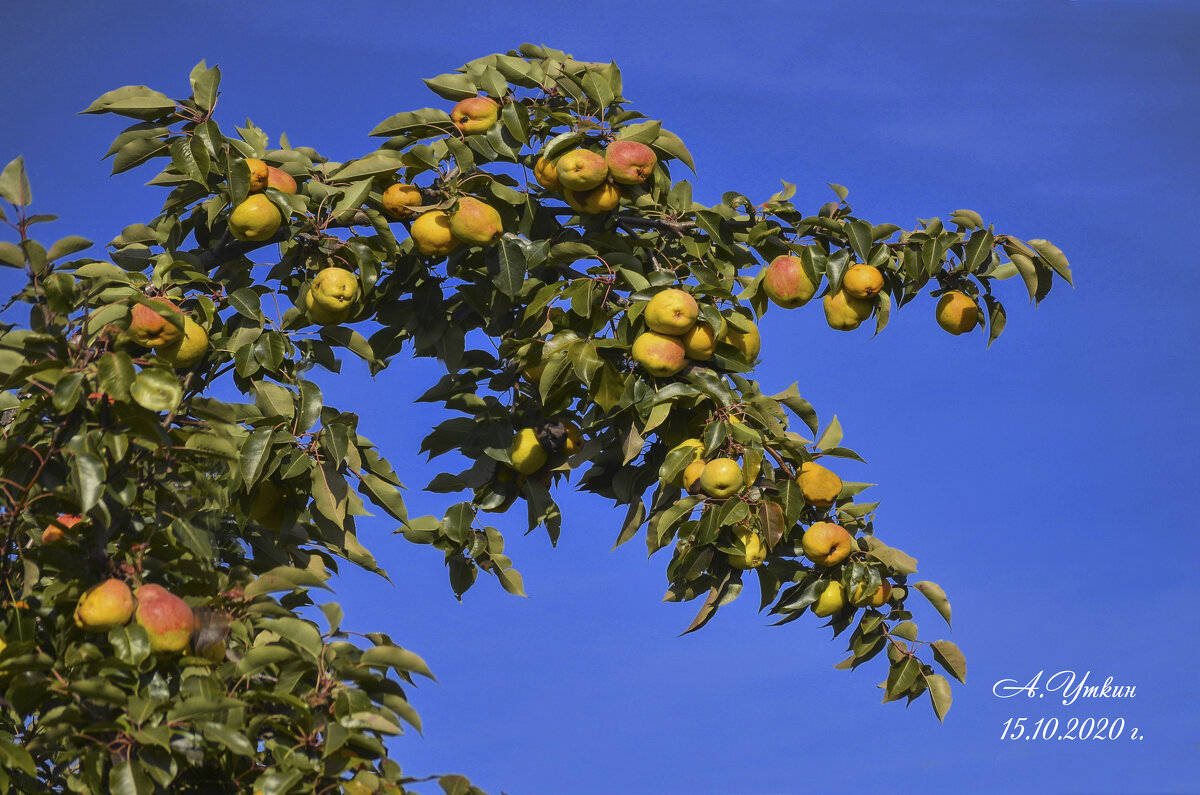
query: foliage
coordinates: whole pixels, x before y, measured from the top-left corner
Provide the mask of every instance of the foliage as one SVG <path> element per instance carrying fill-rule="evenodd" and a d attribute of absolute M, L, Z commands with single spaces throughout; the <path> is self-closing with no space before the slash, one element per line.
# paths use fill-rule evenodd
<path fill-rule="evenodd" d="M 92 243 L 76 236 L 42 246 L 29 231 L 52 216 L 29 214 L 32 194 L 19 158 L 0 177 L 18 242 L 0 242 L 0 264 L 25 270 L 29 281 L 4 307 L 27 306 L 28 319 L 0 326 L 0 524 L 4 532 L 0 742 L 0 785 L 10 791 L 149 793 L 158 791 L 399 792 L 412 781 L 389 756 L 384 739 L 421 724 L 407 697 L 415 676 L 432 676 L 420 658 L 380 633 L 350 633 L 336 604 L 311 598 L 345 562 L 384 574 L 355 531 L 369 504 L 392 518 L 407 540 L 443 550 L 453 593 L 460 598 L 484 571 L 510 593 L 523 594 L 522 578 L 504 552 L 504 536 L 483 515 L 525 507 L 525 529 L 543 528 L 553 543 L 564 527 L 552 489 L 567 480 L 626 509 L 617 545 L 643 534 L 650 555 L 666 548 L 667 601 L 699 601 L 692 632 L 740 594 L 749 571 L 758 579 L 762 606 L 787 624 L 810 611 L 831 581 L 868 596 L 888 581 L 892 597 L 878 608 L 844 604 L 828 618 L 835 635 L 849 631 L 850 669 L 886 651 L 885 701 L 929 696 L 939 720 L 951 704 L 945 673 L 965 681 L 965 661 L 953 642 L 919 642 L 907 599 L 917 590 L 950 622 L 949 601 L 934 582 L 909 583 L 916 561 L 875 537 L 875 503 L 858 501 L 867 483 L 846 483 L 829 508 L 806 503 L 795 475 L 806 461 L 852 458 L 836 417 L 823 425 L 795 385 L 771 395 L 750 377 L 757 353 L 737 341 L 769 307 L 760 265 L 783 255 L 797 256 L 812 282 L 836 293 L 849 266 L 862 262 L 883 274 L 884 290 L 872 299 L 876 334 L 899 306 L 957 289 L 981 304 L 989 345 L 1005 327 L 994 282 L 1020 274 L 1035 301 L 1071 272 L 1058 248 L 997 233 L 967 209 L 907 230 L 854 217 L 843 189 L 813 213 L 794 205 L 792 185 L 761 204 L 729 191 L 715 207 L 698 204 L 681 172 L 695 166 L 681 138 L 628 106 L 616 64 L 585 63 L 553 50 L 527 45 L 424 81 L 446 104 L 483 94 L 498 102 L 498 119 L 477 134 L 439 107 L 396 113 L 374 128 L 380 148 L 344 163 L 268 135 L 249 121 L 231 131 L 216 124 L 219 69 L 196 66 L 187 100 L 132 85 L 102 95 L 84 112 L 133 118 L 109 149 L 114 174 L 154 163 L 162 168 L 148 183 L 168 190 L 161 214 L 123 229 L 101 258 L 70 259 Z M 379 376 L 404 353 L 440 360 L 447 373 L 421 397 L 455 413 L 428 432 L 421 449 L 434 457 L 455 451 L 470 465 L 435 476 L 427 489 L 454 496 L 443 516 L 408 517 L 396 471 L 357 429 L 357 416 L 324 403 L 318 372 L 337 373 L 347 351 Z M 185 599 L 196 619 L 188 650 L 152 653 L 153 628 L 138 618 L 106 631 L 84 631 L 72 617 L 82 591 L 108 578 L 160 585 Z M 577 210 L 586 197 L 538 185 L 533 168 L 581 147 L 601 153 L 613 140 L 645 143 L 657 159 L 648 181 L 607 187 L 620 206 L 594 214 Z M 724 330 L 710 359 L 694 358 L 673 376 L 654 377 L 630 358 L 651 297 L 673 287 L 694 296 L 702 325 Z M 469 196 L 496 210 L 505 231 L 494 241 L 424 256 L 409 233 L 416 215 L 458 209 Z M 130 336 L 136 317 L 205 332 L 201 360 L 182 368 L 178 350 L 141 348 Z M 696 457 L 737 461 L 744 480 L 730 498 L 680 491 L 681 473 Z M 806 562 L 801 542 L 806 527 L 828 519 L 854 535 L 849 557 L 828 567 Z M 267 240 L 242 240 L 230 233 L 229 216 L 253 193 L 267 198 L 284 222 Z M 344 308 L 312 285 L 319 272 L 336 267 L 352 272 Z M 381 195 L 396 181 L 419 186 L 420 206 L 385 210 Z M 256 185 L 257 160 L 288 173 L 300 186 Z M 514 436 L 532 428 L 540 457 L 514 459 Z M 444 776 L 445 792 L 478 792 L 459 776 Z M 255 224 L 271 229 L 270 209 L 257 200 Z"/>

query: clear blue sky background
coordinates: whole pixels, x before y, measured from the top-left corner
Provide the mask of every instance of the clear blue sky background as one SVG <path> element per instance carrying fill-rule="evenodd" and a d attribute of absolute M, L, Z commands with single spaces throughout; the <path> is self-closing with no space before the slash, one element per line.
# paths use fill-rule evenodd
<path fill-rule="evenodd" d="M 844 465 L 843 476 L 877 483 L 879 537 L 919 557 L 921 575 L 944 585 L 954 605 L 954 632 L 914 596 L 923 636 L 951 638 L 965 650 L 971 670 L 942 726 L 927 703 L 880 705 L 881 660 L 850 674 L 832 669 L 845 647 L 812 619 L 771 629 L 748 594 L 701 632 L 678 639 L 695 607 L 662 604 L 664 557 L 646 562 L 640 541 L 609 553 L 620 519 L 603 501 L 565 496 L 566 526 L 557 550 L 541 535 L 521 536 L 520 517 L 502 520 L 530 599 L 511 598 L 485 580 L 459 604 L 451 597 L 439 552 L 404 544 L 384 517 L 364 521 L 362 534 L 396 582 L 349 574 L 338 587 L 352 629 L 383 630 L 423 655 L 440 678 L 411 694 L 427 730 L 397 740 L 394 752 L 411 775 L 461 771 L 494 795 L 627 793 L 744 795 L 875 790 L 953 792 L 1196 792 L 1200 744 L 1195 503 L 1200 316 L 1195 309 L 1195 234 L 1200 178 L 1200 4 L 1178 2 L 719 2 L 263 3 L 44 2 L 7 8 L 0 38 L 0 160 L 26 155 L 38 210 L 62 216 L 44 235 L 82 234 L 101 243 L 158 211 L 164 194 L 141 185 L 150 171 L 110 178 L 102 156 L 119 120 L 74 116 L 102 91 L 136 82 L 184 96 L 188 70 L 203 57 L 225 72 L 218 120 L 228 129 L 245 118 L 341 160 L 375 148 L 365 133 L 394 112 L 444 103 L 418 81 L 529 40 L 622 66 L 628 98 L 684 138 L 698 162 L 697 198 L 711 202 L 731 188 L 762 201 L 786 178 L 809 208 L 832 198 L 825 182 L 846 184 L 857 215 L 905 224 L 967 206 L 1007 233 L 1053 239 L 1073 260 L 1077 289 L 1062 285 L 1034 312 L 1019 283 L 1006 283 L 1009 328 L 989 352 L 981 335 L 955 339 L 936 328 L 929 299 L 902 310 L 882 336 L 829 331 L 818 308 L 768 314 L 760 379 L 771 392 L 795 381 L 825 419 L 836 413 L 869 466 Z M 360 411 L 362 428 L 403 471 L 413 514 L 440 513 L 446 501 L 419 490 L 437 470 L 415 453 L 437 410 L 409 403 L 434 371 L 400 363 L 373 382 L 361 374 L 323 381 L 328 402 Z M 1055 697 L 996 699 L 992 683 L 1068 669 L 1136 687 L 1136 698 L 1061 705 Z M 1123 718 L 1143 741 L 1001 741 L 1006 719 Z"/>

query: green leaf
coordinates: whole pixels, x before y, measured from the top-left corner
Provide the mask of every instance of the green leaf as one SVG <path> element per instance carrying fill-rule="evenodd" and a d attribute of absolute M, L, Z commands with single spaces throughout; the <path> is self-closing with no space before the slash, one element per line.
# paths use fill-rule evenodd
<path fill-rule="evenodd" d="M 386 136 L 409 135 L 419 139 L 428 138 L 453 132 L 454 125 L 449 114 L 442 109 L 424 108 L 414 111 L 398 113 L 379 123 L 368 135 L 373 136 Z"/>
<path fill-rule="evenodd" d="M 103 490 L 105 475 L 105 467 L 102 461 L 89 453 L 83 452 L 77 452 L 70 457 L 72 471 L 75 475 L 79 490 L 79 497 L 80 507 L 83 512 L 87 512 L 99 502 Z"/>
<path fill-rule="evenodd" d="M 933 708 L 940 722 L 944 722 L 944 718 L 950 708 L 952 701 L 951 689 L 948 681 L 942 675 L 932 674 L 926 677 Z"/>
<path fill-rule="evenodd" d="M 873 535 L 866 537 L 868 546 L 868 553 L 888 566 L 898 574 L 911 574 L 917 572 L 917 560 L 900 550 L 890 547 Z"/>
<path fill-rule="evenodd" d="M 1064 253 L 1056 246 L 1046 239 L 1032 239 L 1027 242 L 1050 266 L 1053 270 L 1069 284 L 1073 284 L 1069 263 Z"/>
<path fill-rule="evenodd" d="M 431 91 L 445 99 L 457 101 L 478 95 L 478 90 L 474 82 L 466 74 L 458 73 L 446 73 L 423 81 Z"/>
<path fill-rule="evenodd" d="M 86 114 L 112 113 L 145 120 L 153 119 L 175 109 L 176 103 L 167 96 L 144 85 L 130 85 L 106 93 L 97 98 L 90 106 L 80 112 Z"/>
<path fill-rule="evenodd" d="M 524 283 L 527 265 L 523 247 L 521 243 L 515 240 L 503 239 L 489 250 L 489 257 L 494 253 L 497 263 L 497 273 L 493 278 L 493 282 L 502 294 L 514 299 L 519 296 Z"/>
<path fill-rule="evenodd" d="M 203 59 L 193 69 L 190 75 L 190 83 L 192 91 L 192 99 L 201 110 L 208 111 L 212 109 L 216 100 L 221 75 L 219 67 L 206 68 L 206 64 Z"/>
<path fill-rule="evenodd" d="M 493 570 L 505 591 L 513 595 L 524 597 L 527 596 L 523 588 L 523 578 L 516 569 L 511 568 L 503 569 L 497 568 Z"/>
<path fill-rule="evenodd" d="M 958 680 L 965 684 L 967 668 L 964 655 L 953 642 L 945 640 L 939 640 L 931 643 L 935 659 L 944 669 Z"/>
<path fill-rule="evenodd" d="M 842 441 L 843 433 L 840 423 L 835 415 L 830 422 L 822 432 L 816 441 L 816 447 L 820 450 L 824 450 L 838 447 Z"/>
<path fill-rule="evenodd" d="M 914 657 L 904 657 L 898 662 L 890 666 L 886 691 L 888 696 L 895 698 L 901 696 L 913 685 L 921 671 L 920 661 Z"/>
<path fill-rule="evenodd" d="M 247 599 L 251 599 L 264 594 L 288 590 L 301 590 L 311 587 L 318 587 L 328 589 L 324 579 L 310 571 L 289 566 L 279 566 L 261 574 L 245 588 L 244 592 Z"/>
<path fill-rule="evenodd" d="M 110 772 L 108 780 L 108 792 L 112 795 L 152 795 L 156 789 L 152 781 L 147 777 L 142 768 L 142 763 L 135 761 L 124 761 L 115 765 Z"/>
<path fill-rule="evenodd" d="M 135 623 L 131 623 L 125 626 L 114 628 L 109 633 L 108 638 L 114 649 L 118 658 L 132 666 L 137 666 L 150 655 L 151 651 L 147 631 L 141 626 Z"/>
<path fill-rule="evenodd" d="M 28 206 L 32 201 L 31 189 L 25 169 L 23 157 L 17 157 L 6 165 L 0 175 L 0 197 L 17 206 Z"/>
<path fill-rule="evenodd" d="M 930 581 L 922 581 L 914 584 L 913 587 L 929 600 L 938 612 L 946 621 L 949 626 L 951 623 L 951 606 L 943 589 L 935 583 Z"/>
<path fill-rule="evenodd" d="M 360 664 L 385 668 L 390 667 L 401 673 L 415 673 L 437 681 L 422 658 L 414 653 L 395 645 L 378 645 L 364 651 L 360 658 Z"/>
<path fill-rule="evenodd" d="M 891 632 L 892 635 L 911 641 L 916 641 L 918 637 L 918 627 L 914 622 L 908 621 L 904 621 L 897 625 Z"/>
<path fill-rule="evenodd" d="M 220 724 L 212 722 L 207 722 L 202 725 L 202 732 L 205 738 L 226 748 L 237 755 L 251 757 L 255 755 L 255 749 L 245 735 Z"/>
<path fill-rule="evenodd" d="M 173 410 L 179 405 L 183 395 L 182 389 L 175 375 L 163 369 L 151 368 L 140 371 L 130 388 L 130 394 L 139 405 L 153 412 L 164 412 Z"/>
<path fill-rule="evenodd" d="M 84 250 L 92 246 L 92 241 L 80 236 L 70 236 L 59 240 L 54 243 L 49 250 L 47 257 L 48 261 L 52 261 L 60 257 Z"/>

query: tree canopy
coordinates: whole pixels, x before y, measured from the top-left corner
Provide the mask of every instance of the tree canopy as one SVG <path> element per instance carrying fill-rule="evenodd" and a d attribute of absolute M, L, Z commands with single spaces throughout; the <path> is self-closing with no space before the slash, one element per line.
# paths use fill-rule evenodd
<path fill-rule="evenodd" d="M 876 503 L 861 497 L 871 484 L 841 481 L 837 459 L 856 459 L 835 416 L 823 422 L 795 384 L 771 395 L 751 377 L 759 354 L 758 319 L 770 308 L 822 307 L 831 329 L 878 333 L 912 304 L 952 334 L 976 333 L 990 345 L 1005 329 L 1005 308 L 992 289 L 1018 275 L 1033 302 L 1072 273 L 1053 243 L 999 233 L 968 209 L 906 227 L 857 218 L 838 184 L 832 201 L 799 207 L 792 184 L 762 202 L 730 190 L 712 207 L 695 202 L 686 173 L 697 169 L 683 141 L 625 99 L 619 68 L 528 44 L 426 80 L 438 106 L 393 114 L 376 125 L 377 150 L 341 161 L 246 124 L 218 126 L 219 68 L 197 65 L 185 99 L 132 85 L 99 96 L 84 112 L 132 119 L 108 149 L 113 172 L 158 167 L 149 184 L 167 193 L 159 216 L 125 226 L 98 257 L 73 258 L 93 245 L 77 235 L 39 244 L 30 185 L 19 157 L 0 176 L 13 241 L 0 241 L 0 264 L 25 271 L 27 283 L 5 303 L 0 335 L 0 513 L 6 593 L 0 619 L 0 785 L 11 791 L 401 792 L 419 780 L 402 771 L 387 739 L 421 723 L 407 696 L 416 676 L 432 676 L 422 659 L 383 633 L 360 630 L 333 600 L 313 598 L 345 564 L 386 572 L 356 532 L 357 517 L 385 513 L 407 541 L 442 551 L 452 592 L 460 599 L 483 574 L 520 596 L 524 581 L 505 551 L 504 531 L 571 532 L 553 493 L 569 484 L 618 505 L 615 545 L 641 538 L 668 578 L 667 601 L 699 603 L 687 633 L 701 628 L 754 578 L 761 606 L 783 625 L 811 613 L 848 641 L 847 669 L 883 655 L 885 701 L 928 698 L 939 721 L 951 706 L 950 678 L 965 681 L 966 661 L 952 641 L 920 639 L 909 602 L 917 592 L 949 623 L 951 603 L 936 582 L 915 579 L 917 561 L 876 534 Z M 467 464 L 435 475 L 426 488 L 447 498 L 442 516 L 408 516 L 398 471 L 359 430 L 356 413 L 324 403 L 320 382 L 338 374 L 343 356 L 359 357 L 382 382 L 414 356 L 437 359 L 446 371 L 419 399 L 444 405 L 450 417 L 429 430 L 420 451 Z M 478 792 L 462 776 L 438 778 L 446 793 Z M 525 515 L 514 524 L 488 514 Z"/>

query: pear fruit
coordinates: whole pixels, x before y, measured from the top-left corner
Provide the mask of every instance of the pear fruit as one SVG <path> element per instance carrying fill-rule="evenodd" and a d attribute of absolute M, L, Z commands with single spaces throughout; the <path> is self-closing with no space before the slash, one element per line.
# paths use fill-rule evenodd
<path fill-rule="evenodd" d="M 111 578 L 89 588 L 81 595 L 74 613 L 74 621 L 81 629 L 91 632 L 105 632 L 128 623 L 134 611 L 134 598 L 128 585 L 122 580 Z"/>
<path fill-rule="evenodd" d="M 702 486 L 700 482 L 707 465 L 705 461 L 701 460 L 697 460 L 688 464 L 683 471 L 680 477 L 680 485 L 690 494 L 695 495 L 701 490 Z"/>
<path fill-rule="evenodd" d="M 456 207 L 450 216 L 449 227 L 452 235 L 461 241 L 480 246 L 490 245 L 498 240 L 504 232 L 499 212 L 490 205 L 474 197 L 464 196 L 458 199 Z"/>
<path fill-rule="evenodd" d="M 656 293 L 648 302 L 643 312 L 643 317 L 651 330 L 660 334 L 679 336 L 685 333 L 695 325 L 699 314 L 699 306 L 691 294 L 681 289 L 671 288 Z"/>
<path fill-rule="evenodd" d="M 234 208 L 228 219 L 229 231 L 236 239 L 247 242 L 260 242 L 268 240 L 276 233 L 282 224 L 283 218 L 275 204 L 265 195 L 258 193 L 249 196 Z"/>
<path fill-rule="evenodd" d="M 842 277 L 842 289 L 850 296 L 860 299 L 871 299 L 883 289 L 884 283 L 883 276 L 878 269 L 864 264 L 857 264 L 850 267 Z"/>
<path fill-rule="evenodd" d="M 385 189 L 381 197 L 381 203 L 386 214 L 393 219 L 402 220 L 410 218 L 416 214 L 413 208 L 421 205 L 423 200 L 419 189 L 413 185 L 405 183 L 396 183 Z"/>
<path fill-rule="evenodd" d="M 575 191 L 587 191 L 598 186 L 608 178 L 608 167 L 604 157 L 590 150 L 584 149 L 577 149 L 562 155 L 555 164 L 555 173 L 558 181 L 563 189 Z"/>
<path fill-rule="evenodd" d="M 578 212 L 594 214 L 609 212 L 617 208 L 621 198 L 620 190 L 614 185 L 605 181 L 596 187 L 586 191 L 563 190 L 563 196 L 567 204 Z"/>
<path fill-rule="evenodd" d="M 268 166 L 268 175 L 266 183 L 266 187 L 274 188 L 288 195 L 296 195 L 298 188 L 296 181 L 290 174 L 280 169 L 273 166 Z"/>
<path fill-rule="evenodd" d="M 130 308 L 130 320 L 126 333 L 137 344 L 147 348 L 158 349 L 175 343 L 183 337 L 183 331 L 169 319 L 156 310 L 171 311 L 178 311 L 174 304 L 164 299 L 149 299 L 148 304 L 137 303 Z"/>
<path fill-rule="evenodd" d="M 890 582 L 884 580 L 879 588 L 872 592 L 865 594 L 865 583 L 860 583 L 855 589 L 850 599 L 851 605 L 858 607 L 881 607 L 889 601 L 892 593 L 892 587 Z"/>
<path fill-rule="evenodd" d="M 677 337 L 658 333 L 653 331 L 647 331 L 638 335 L 633 344 L 631 353 L 633 357 L 649 374 L 660 377 L 667 377 L 675 375 L 683 369 L 687 363 L 684 347 Z"/>
<path fill-rule="evenodd" d="M 828 568 L 840 563 L 848 557 L 855 547 L 853 536 L 840 525 L 829 522 L 815 522 L 804 534 L 801 540 L 804 555 L 810 560 L 820 566 Z"/>
<path fill-rule="evenodd" d="M 270 174 L 270 168 L 263 160 L 256 158 L 246 158 L 245 162 L 250 171 L 249 192 L 253 193 L 262 191 L 267 187 Z"/>
<path fill-rule="evenodd" d="M 808 275 L 800 258 L 788 255 L 775 257 L 764 271 L 761 285 L 768 298 L 774 303 L 784 308 L 796 308 L 808 302 L 815 295 L 817 284 Z"/>
<path fill-rule="evenodd" d="M 745 550 L 744 554 L 732 553 L 726 553 L 728 561 L 732 567 L 743 570 L 754 569 L 763 563 L 767 552 L 766 547 L 761 538 L 750 528 L 744 525 L 740 525 L 734 528 L 735 537 L 742 543 Z"/>
<path fill-rule="evenodd" d="M 842 480 L 837 474 L 825 467 L 810 461 L 802 464 L 796 480 L 802 495 L 807 503 L 818 508 L 827 508 L 833 505 L 842 490 Z"/>
<path fill-rule="evenodd" d="M 188 649 L 195 625 L 194 614 L 185 601 L 161 586 L 149 584 L 138 587 L 135 593 L 137 604 L 133 619 L 148 632 L 151 651 L 157 653 L 179 653 Z"/>
<path fill-rule="evenodd" d="M 197 322 L 185 315 L 183 336 L 172 344 L 155 349 L 157 356 L 165 361 L 173 367 L 180 369 L 190 368 L 199 362 L 207 352 L 209 347 L 209 338 L 206 330 Z"/>
<path fill-rule="evenodd" d="M 489 128 L 499 120 L 500 106 L 495 100 L 485 96 L 477 96 L 464 99 L 455 105 L 450 114 L 452 121 L 457 129 L 464 135 L 473 135 L 486 133 Z"/>
<path fill-rule="evenodd" d="M 559 181 L 556 172 L 556 161 L 552 162 L 544 157 L 539 157 L 535 164 L 533 171 L 536 181 L 545 188 L 551 190 L 559 191 L 563 189 L 562 185 Z"/>
<path fill-rule="evenodd" d="M 731 323 L 726 332 L 726 341 L 742 353 L 749 362 L 753 363 L 761 351 L 761 337 L 756 325 L 751 323 L 751 329 L 743 332 Z"/>
<path fill-rule="evenodd" d="M 700 478 L 700 488 L 708 496 L 714 498 L 724 498 L 732 496 L 741 490 L 743 483 L 743 474 L 740 466 L 735 460 L 725 457 L 721 457 L 708 462 L 705 466 Z"/>
<path fill-rule="evenodd" d="M 59 514 L 43 531 L 41 538 L 42 544 L 50 544 L 62 540 L 65 536 L 65 532 L 84 520 L 80 515 L 63 514 Z"/>
<path fill-rule="evenodd" d="M 609 173 L 615 182 L 627 185 L 642 184 L 653 172 L 657 159 L 653 150 L 644 143 L 628 140 L 614 140 L 605 150 L 605 159 Z"/>
<path fill-rule="evenodd" d="M 339 267 L 330 267 L 319 271 L 310 284 L 306 299 L 325 312 L 333 313 L 349 311 L 360 294 L 359 280 L 353 272 Z"/>
<path fill-rule="evenodd" d="M 687 358 L 698 361 L 709 361 L 715 353 L 717 342 L 725 337 L 726 325 L 722 317 L 721 328 L 716 331 L 706 322 L 697 322 L 679 337 L 684 347 Z"/>
<path fill-rule="evenodd" d="M 849 331 L 857 328 L 866 318 L 870 317 L 873 307 L 872 301 L 855 297 L 849 294 L 843 289 L 833 293 L 827 293 L 823 299 L 823 307 L 828 325 L 835 330 Z"/>
<path fill-rule="evenodd" d="M 846 597 L 844 585 L 837 581 L 830 581 L 812 607 L 812 612 L 819 617 L 826 617 L 838 612 L 846 606 Z"/>
<path fill-rule="evenodd" d="M 972 330 L 978 323 L 979 312 L 977 304 L 963 292 L 951 290 L 942 295 L 938 302 L 936 309 L 936 320 L 940 327 L 954 335 L 960 335 Z"/>
<path fill-rule="evenodd" d="M 421 214 L 412 222 L 410 234 L 418 250 L 427 257 L 445 257 L 462 243 L 451 231 L 449 214 L 442 210 L 430 210 Z"/>
<path fill-rule="evenodd" d="M 532 474 L 544 466 L 549 456 L 538 440 L 536 433 L 533 428 L 523 428 L 515 434 L 510 452 L 513 469 L 524 475 Z"/>

